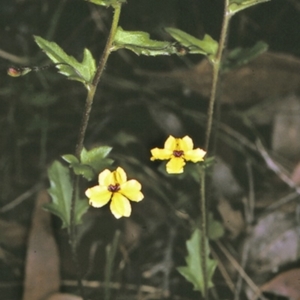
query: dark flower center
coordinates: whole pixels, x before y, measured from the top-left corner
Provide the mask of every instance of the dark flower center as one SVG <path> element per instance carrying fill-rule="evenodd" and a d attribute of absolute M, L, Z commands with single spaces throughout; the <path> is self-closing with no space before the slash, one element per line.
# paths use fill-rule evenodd
<path fill-rule="evenodd" d="M 118 183 L 114 185 L 110 184 L 108 187 L 108 190 L 113 193 L 119 191 L 120 190 L 120 186 Z"/>
<path fill-rule="evenodd" d="M 180 150 L 174 150 L 173 153 L 174 156 L 177 157 L 181 157 L 184 153 L 184 151 Z"/>

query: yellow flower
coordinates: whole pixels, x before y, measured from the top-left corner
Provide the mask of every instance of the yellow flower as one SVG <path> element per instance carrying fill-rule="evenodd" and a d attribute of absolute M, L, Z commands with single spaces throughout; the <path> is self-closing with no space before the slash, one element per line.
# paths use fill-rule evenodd
<path fill-rule="evenodd" d="M 127 181 L 127 176 L 124 170 L 120 166 L 114 171 L 112 172 L 107 169 L 100 173 L 98 179 L 99 185 L 93 187 L 86 190 L 85 194 L 89 199 L 89 203 L 91 206 L 99 208 L 107 204 L 111 199 L 110 207 L 112 214 L 118 219 L 122 217 L 129 217 L 131 214 L 131 206 L 129 200 L 137 202 L 141 201 L 145 197 L 141 192 L 141 184 L 136 180 L 131 180 Z"/>
<path fill-rule="evenodd" d="M 168 174 L 177 174 L 183 172 L 183 168 L 187 161 L 191 161 L 195 163 L 198 162 L 203 161 L 204 156 L 207 155 L 205 151 L 199 148 L 193 149 L 193 143 L 192 139 L 188 136 L 182 138 L 174 138 L 173 136 L 169 136 L 164 145 L 164 149 L 155 148 L 150 151 L 152 155 L 151 160 L 170 160 L 166 166 Z"/>

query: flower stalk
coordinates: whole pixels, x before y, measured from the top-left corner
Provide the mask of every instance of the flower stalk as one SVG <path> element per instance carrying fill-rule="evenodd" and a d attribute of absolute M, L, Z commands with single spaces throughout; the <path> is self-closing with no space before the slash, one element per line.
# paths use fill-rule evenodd
<path fill-rule="evenodd" d="M 80 155 L 83 148 L 83 145 L 93 103 L 95 94 L 109 56 L 111 52 L 112 45 L 114 40 L 115 33 L 116 33 L 119 21 L 121 10 L 121 4 L 118 4 L 113 7 L 114 9 L 114 13 L 111 27 L 108 39 L 107 40 L 106 45 L 99 62 L 96 72 L 92 81 L 88 86 L 88 90 L 86 99 L 85 103 L 85 107 L 79 131 L 78 138 L 75 150 L 75 156 L 80 160 Z M 81 278 L 80 272 L 78 267 L 79 265 L 77 257 L 77 242 L 76 238 L 75 217 L 75 202 L 77 194 L 77 189 L 79 181 L 78 176 L 74 176 L 73 183 L 73 190 L 71 202 L 70 218 L 69 239 L 70 244 L 72 249 L 72 253 L 73 259 L 75 263 L 77 271 L 77 276 L 79 287 L 82 287 Z M 81 294 L 84 300 L 85 300 L 83 288 L 81 288 Z"/>
<path fill-rule="evenodd" d="M 218 93 L 220 74 L 222 59 L 223 52 L 226 46 L 227 37 L 229 24 L 232 14 L 230 14 L 228 10 L 229 4 L 229 0 L 224 0 L 224 10 L 222 27 L 220 36 L 219 40 L 219 44 L 217 53 L 213 61 L 213 71 L 212 84 L 209 103 L 208 112 L 208 116 L 206 130 L 205 141 L 205 145 L 204 149 L 208 151 L 210 140 L 214 113 L 214 109 Z M 201 222 L 201 230 L 202 234 L 201 239 L 201 248 L 202 266 L 202 270 L 204 282 L 204 299 L 208 300 L 208 287 L 207 266 L 206 255 L 205 255 L 207 251 L 206 247 L 207 229 L 207 209 L 206 204 L 205 185 L 205 170 L 199 166 L 200 194 Z"/>
<path fill-rule="evenodd" d="M 218 50 L 213 63 L 213 71 L 212 86 L 210 96 L 208 111 L 208 117 L 206 129 L 205 147 L 203 148 L 207 151 L 209 147 L 212 125 L 214 110 L 215 103 L 216 101 L 218 88 L 219 84 L 220 72 L 222 57 L 223 52 L 226 45 L 228 30 L 230 20 L 232 15 L 228 11 L 229 4 L 229 0 L 225 0 L 224 6 L 224 10 L 222 27 L 219 42 Z"/>

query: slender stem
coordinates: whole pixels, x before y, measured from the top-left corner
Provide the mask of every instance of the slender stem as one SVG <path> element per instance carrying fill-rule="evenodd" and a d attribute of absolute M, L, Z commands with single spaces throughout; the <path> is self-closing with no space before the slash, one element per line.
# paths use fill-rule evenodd
<path fill-rule="evenodd" d="M 83 148 L 83 144 L 87 127 L 88 124 L 91 111 L 95 93 L 96 91 L 96 86 L 94 85 L 90 85 L 87 95 L 85 103 L 85 108 L 83 113 L 80 127 L 79 131 L 78 138 L 75 150 L 75 155 L 80 161 L 80 155 Z"/>
<path fill-rule="evenodd" d="M 214 59 L 213 64 L 213 74 L 211 91 L 208 110 L 208 115 L 205 140 L 205 145 L 204 149 L 208 151 L 212 127 L 214 112 L 214 108 L 217 97 L 218 88 L 220 75 L 220 70 L 222 58 L 223 51 L 225 47 L 229 24 L 231 15 L 227 11 L 229 4 L 229 0 L 225 0 L 224 7 L 224 11 L 222 28 L 220 37 L 218 50 Z M 201 218 L 201 248 L 202 268 L 204 289 L 203 294 L 205 300 L 208 300 L 208 288 L 207 265 L 207 256 L 206 258 L 207 250 L 207 210 L 206 206 L 205 185 L 205 169 L 200 167 L 200 196 Z"/>
<path fill-rule="evenodd" d="M 92 81 L 88 86 L 88 91 L 85 104 L 85 107 L 79 131 L 78 138 L 75 150 L 75 155 L 80 161 L 80 155 L 83 148 L 83 145 L 93 103 L 97 87 L 99 83 L 108 58 L 110 54 L 115 35 L 119 21 L 121 10 L 121 4 L 119 4 L 114 6 L 114 14 L 111 28 L 109 36 L 107 40 L 105 48 L 99 62 L 96 72 Z M 81 294 L 82 298 L 85 300 L 84 289 L 81 281 L 81 277 L 78 259 L 77 254 L 77 246 L 75 216 L 76 203 L 77 193 L 77 189 L 79 181 L 79 177 L 74 175 L 73 182 L 73 189 L 71 202 L 70 215 L 70 227 L 69 232 L 70 242 L 72 250 L 72 254 L 75 265 L 77 270 L 77 274 L 78 284 Z"/>
<path fill-rule="evenodd" d="M 222 28 L 220 37 L 218 50 L 213 64 L 213 78 L 211 91 L 208 110 L 208 116 L 206 133 L 205 146 L 205 150 L 208 150 L 211 133 L 215 102 L 217 97 L 218 86 L 220 75 L 220 70 L 222 58 L 223 51 L 226 45 L 227 34 L 228 32 L 228 28 L 231 16 L 227 11 L 229 4 L 229 0 L 225 0 L 223 20 Z"/>
<path fill-rule="evenodd" d="M 94 85 L 96 86 L 98 84 L 102 74 L 107 61 L 109 55 L 111 51 L 112 45 L 117 29 L 119 21 L 121 10 L 121 4 L 114 6 L 114 15 L 110 32 L 107 42 L 107 43 L 102 56 L 99 62 L 99 64 L 96 73 L 94 77 L 93 84 Z"/>
<path fill-rule="evenodd" d="M 199 167 L 200 173 L 200 195 L 201 217 L 201 257 L 203 280 L 203 296 L 205 300 L 209 299 L 208 298 L 208 286 L 207 267 L 206 255 L 207 253 L 206 245 L 207 235 L 207 220 L 206 207 L 205 186 L 205 169 L 201 167 Z"/>
<path fill-rule="evenodd" d="M 77 143 L 75 153 L 76 157 L 79 158 L 82 150 L 86 130 L 88 123 L 92 105 L 94 98 L 95 93 L 105 67 L 108 58 L 111 52 L 112 45 L 119 21 L 121 10 L 121 4 L 114 6 L 114 15 L 110 32 L 105 48 L 101 57 L 94 77 L 92 82 L 89 86 L 89 88 L 86 100 L 85 110 L 83 116 L 81 124 Z"/>

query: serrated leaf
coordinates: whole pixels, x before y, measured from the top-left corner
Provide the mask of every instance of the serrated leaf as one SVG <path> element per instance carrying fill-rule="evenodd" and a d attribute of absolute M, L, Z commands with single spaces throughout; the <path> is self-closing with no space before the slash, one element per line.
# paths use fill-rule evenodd
<path fill-rule="evenodd" d="M 97 174 L 107 166 L 112 164 L 114 160 L 107 158 L 112 149 L 112 147 L 106 146 L 100 146 L 87 151 L 84 147 L 81 153 L 81 163 L 88 166 L 93 170 L 95 174 Z"/>
<path fill-rule="evenodd" d="M 44 205 L 44 208 L 59 217 L 62 221 L 62 228 L 70 228 L 70 214 L 71 206 L 72 190 L 72 186 L 69 171 L 69 169 L 65 167 L 59 162 L 55 161 L 48 170 L 48 175 L 50 182 L 50 188 L 48 191 L 52 199 L 51 203 Z M 78 224 L 81 222 L 81 217 L 87 210 L 89 206 L 87 201 L 81 200 L 76 199 L 75 210 L 75 223 Z"/>
<path fill-rule="evenodd" d="M 151 40 L 149 35 L 147 32 L 137 31 L 125 31 L 120 27 L 118 27 L 114 40 L 113 45 L 112 51 L 116 51 L 116 50 L 124 48 L 132 51 L 138 55 L 154 56 L 161 55 L 168 55 L 172 54 L 177 53 L 176 49 L 172 43 L 164 41 Z"/>
<path fill-rule="evenodd" d="M 113 160 L 106 158 L 112 149 L 111 147 L 105 146 L 94 148 L 88 151 L 84 147 L 80 156 L 81 162 L 75 156 L 71 154 L 63 155 L 62 158 L 69 163 L 71 167 L 76 175 L 81 175 L 88 180 L 92 180 L 95 176 L 97 174 L 107 166 L 112 164 Z"/>
<path fill-rule="evenodd" d="M 226 59 L 222 65 L 222 71 L 225 72 L 244 65 L 254 59 L 261 54 L 268 50 L 268 44 L 264 43 L 266 42 L 258 41 L 253 47 L 249 48 L 242 48 L 240 47 L 233 50 L 227 55 Z"/>
<path fill-rule="evenodd" d="M 187 266 L 182 267 L 178 267 L 177 270 L 190 282 L 194 285 L 194 290 L 200 291 L 203 296 L 204 292 L 204 278 L 202 270 L 201 245 L 201 231 L 197 228 L 193 233 L 191 239 L 186 242 L 188 252 L 188 256 L 185 258 Z M 209 246 L 207 238 L 206 241 L 206 248 L 207 250 L 205 254 L 206 258 L 206 265 L 207 273 L 206 275 L 208 279 L 208 288 L 213 287 L 212 277 L 214 273 L 215 269 L 217 265 L 217 262 L 209 257 Z"/>
<path fill-rule="evenodd" d="M 194 54 L 202 54 L 208 56 L 213 56 L 217 53 L 218 47 L 218 42 L 212 39 L 209 35 L 205 34 L 204 38 L 202 40 L 198 39 L 191 35 L 183 31 L 176 28 L 173 28 L 169 27 L 164 29 L 178 42 L 183 46 L 189 49 L 189 53 Z"/>
<path fill-rule="evenodd" d="M 66 54 L 63 49 L 54 42 L 48 41 L 38 36 L 34 36 L 35 40 L 38 45 L 54 63 L 63 63 L 56 66 L 59 70 L 60 73 L 68 77 L 68 79 L 74 80 L 82 82 L 87 85 L 91 82 L 94 76 L 96 68 L 95 61 L 92 55 L 88 49 L 84 49 L 83 58 L 82 63 L 78 62 L 74 57 Z"/>
<path fill-rule="evenodd" d="M 101 6 L 105 6 L 107 7 L 111 6 L 113 7 L 120 4 L 125 3 L 126 3 L 126 0 L 87 0 L 88 2 L 96 4 Z"/>
<path fill-rule="evenodd" d="M 88 151 L 84 148 L 83 149 L 80 156 L 81 156 L 81 162 L 85 164 L 87 164 L 91 166 L 97 166 L 97 161 L 98 163 L 102 160 L 108 156 L 112 149 L 112 147 L 106 146 L 101 146 L 92 149 Z"/>
<path fill-rule="evenodd" d="M 77 164 L 72 164 L 72 168 L 73 168 L 75 174 L 77 175 L 81 175 L 89 181 L 93 179 L 95 177 L 95 173 L 92 167 L 89 166 L 84 164 L 79 163 Z"/>
<path fill-rule="evenodd" d="M 230 0 L 229 3 L 227 10 L 229 14 L 233 15 L 238 12 L 245 9 L 258 4 L 270 1 L 271 0 Z"/>

